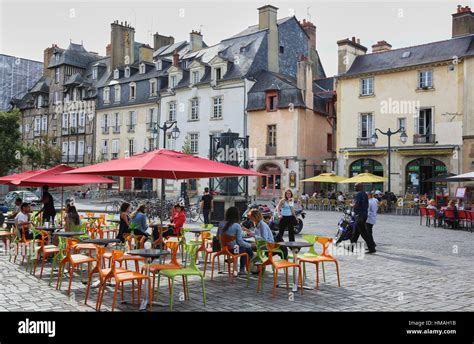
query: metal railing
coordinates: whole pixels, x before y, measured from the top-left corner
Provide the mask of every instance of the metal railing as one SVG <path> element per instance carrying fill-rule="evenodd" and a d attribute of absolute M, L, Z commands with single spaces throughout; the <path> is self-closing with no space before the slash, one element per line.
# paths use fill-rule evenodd
<path fill-rule="evenodd" d="M 359 138 L 361 137 L 357 138 L 357 145 L 358 147 L 373 146 L 376 144 L 372 142 L 371 138 Z"/>
<path fill-rule="evenodd" d="M 416 134 L 413 136 L 413 140 L 414 144 L 419 144 L 432 143 L 436 143 L 435 136 L 435 134 L 422 135 Z"/>
<path fill-rule="evenodd" d="M 277 147 L 276 145 L 268 145 L 267 143 L 266 148 L 266 155 L 276 155 Z"/>

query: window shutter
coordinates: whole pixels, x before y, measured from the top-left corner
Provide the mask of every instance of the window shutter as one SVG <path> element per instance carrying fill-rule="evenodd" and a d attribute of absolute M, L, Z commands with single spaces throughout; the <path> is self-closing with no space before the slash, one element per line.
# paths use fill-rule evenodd
<path fill-rule="evenodd" d="M 414 117 L 414 128 L 415 134 L 419 134 L 419 121 L 420 115 L 419 110 L 416 117 Z"/>
<path fill-rule="evenodd" d="M 371 130 L 369 134 L 369 140 L 373 134 L 375 130 L 375 121 L 374 114 L 370 114 L 371 124 Z"/>
<path fill-rule="evenodd" d="M 133 111 L 132 114 L 132 125 L 136 125 L 137 119 L 137 115 L 136 111 Z"/>
<path fill-rule="evenodd" d="M 362 125 L 361 127 L 362 120 L 362 114 L 359 114 L 358 119 L 358 137 L 361 138 L 362 136 Z"/>
<path fill-rule="evenodd" d="M 107 115 L 108 114 L 103 114 L 101 117 L 101 127 L 105 127 L 105 118 Z"/>
<path fill-rule="evenodd" d="M 63 142 L 62 147 L 62 151 L 63 155 L 66 155 L 68 152 L 68 142 Z"/>
<path fill-rule="evenodd" d="M 78 155 L 84 155 L 84 141 L 79 141 L 78 144 Z"/>

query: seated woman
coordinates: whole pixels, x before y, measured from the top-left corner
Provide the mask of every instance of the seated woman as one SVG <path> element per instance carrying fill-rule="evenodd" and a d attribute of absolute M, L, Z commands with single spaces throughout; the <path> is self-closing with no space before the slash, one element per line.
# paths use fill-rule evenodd
<path fill-rule="evenodd" d="M 137 209 L 131 216 L 131 223 L 137 225 L 137 227 L 135 230 L 135 235 L 143 235 L 147 237 L 148 237 L 148 233 L 147 235 L 146 231 L 148 228 L 148 222 L 147 217 L 145 214 L 146 209 L 146 205 L 145 204 L 141 204 Z"/>
<path fill-rule="evenodd" d="M 267 242 L 273 243 L 274 241 L 273 234 L 268 224 L 264 222 L 261 212 L 257 209 L 251 209 L 248 215 L 250 220 L 254 223 L 255 227 L 255 233 L 249 230 L 245 230 L 248 234 L 248 236 L 253 237 L 257 240 L 264 240 Z"/>
<path fill-rule="evenodd" d="M 225 216 L 225 222 L 219 227 L 217 235 L 220 239 L 222 235 L 225 235 L 233 236 L 237 239 L 227 244 L 230 252 L 234 252 L 235 245 L 238 245 L 239 253 L 243 253 L 246 252 L 251 259 L 253 255 L 253 248 L 257 245 L 248 243 L 243 240 L 243 233 L 242 229 L 240 225 L 240 220 L 239 211 L 237 207 L 231 207 L 226 210 Z M 246 268 L 247 258 L 245 255 L 240 258 L 240 266 L 239 275 L 246 275 L 245 268 Z M 222 242 L 221 245 L 222 248 Z"/>
<path fill-rule="evenodd" d="M 130 208 L 130 203 L 126 202 L 123 202 L 120 208 L 120 214 L 119 231 L 116 238 L 122 241 L 123 242 L 124 240 L 123 235 L 127 233 L 130 233 L 130 218 L 129 214 Z"/>
<path fill-rule="evenodd" d="M 438 211 L 438 209 L 436 205 L 436 201 L 433 199 L 431 199 L 428 203 L 426 209 L 431 209 L 435 211 L 435 220 L 439 221 L 438 222 L 438 225 L 441 226 L 442 221 L 444 217 L 444 215 L 442 212 Z"/>
<path fill-rule="evenodd" d="M 182 205 L 178 204 L 176 204 L 173 209 L 172 215 L 171 222 L 174 225 L 172 231 L 170 235 L 179 236 L 181 235 L 182 229 L 186 221 L 185 209 Z"/>
<path fill-rule="evenodd" d="M 66 232 L 69 232 L 75 226 L 81 225 L 80 224 L 80 217 L 74 205 L 68 204 L 66 207 L 66 213 L 64 219 L 64 227 Z"/>
<path fill-rule="evenodd" d="M 452 210 L 454 214 L 454 219 L 447 219 L 445 216 L 445 221 L 452 229 L 458 228 L 459 219 L 458 214 L 458 210 L 456 206 L 456 204 L 454 200 L 450 200 L 447 208 L 448 210 Z"/>

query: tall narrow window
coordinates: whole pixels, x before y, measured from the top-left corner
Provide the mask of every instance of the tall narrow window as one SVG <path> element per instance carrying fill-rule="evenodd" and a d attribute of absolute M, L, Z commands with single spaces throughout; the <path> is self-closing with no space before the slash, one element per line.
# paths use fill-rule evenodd
<path fill-rule="evenodd" d="M 195 120 L 199 120 L 199 99 L 197 98 L 195 98 L 191 100 L 191 107 L 190 120 L 195 121 Z"/>
<path fill-rule="evenodd" d="M 372 114 L 366 113 L 360 115 L 360 138 L 367 139 L 371 139 L 371 138 L 373 134 L 373 118 Z"/>
<path fill-rule="evenodd" d="M 120 142 L 119 139 L 115 139 L 113 140 L 112 141 L 112 159 L 118 159 L 119 153 Z"/>
<path fill-rule="evenodd" d="M 327 150 L 328 152 L 332 152 L 333 150 L 333 137 L 332 133 L 328 133 L 327 136 Z"/>
<path fill-rule="evenodd" d="M 211 118 L 214 119 L 221 119 L 222 117 L 223 112 L 222 109 L 223 101 L 223 97 L 221 96 L 217 97 L 214 97 L 213 100 L 213 109 Z"/>
<path fill-rule="evenodd" d="M 150 87 L 150 96 L 152 97 L 157 95 L 157 83 L 156 79 L 152 79 L 149 81 Z"/>
<path fill-rule="evenodd" d="M 103 93 L 103 99 L 104 103 L 109 103 L 110 95 L 110 91 L 109 87 L 105 87 L 107 88 L 104 88 Z"/>
<path fill-rule="evenodd" d="M 374 79 L 372 78 L 363 78 L 365 79 L 361 79 L 361 89 L 360 94 L 363 96 L 373 95 L 373 83 Z"/>
<path fill-rule="evenodd" d="M 128 132 L 134 132 L 135 130 L 136 123 L 137 119 L 137 115 L 135 111 L 129 111 L 128 122 Z"/>
<path fill-rule="evenodd" d="M 55 68 L 55 82 L 58 83 L 59 83 L 60 77 L 60 70 L 59 68 Z"/>
<path fill-rule="evenodd" d="M 199 146 L 198 147 L 199 141 L 199 134 L 197 133 L 190 133 L 189 136 L 190 146 L 192 155 L 193 154 L 198 154 L 199 150 L 198 152 Z"/>
<path fill-rule="evenodd" d="M 221 68 L 217 68 L 216 67 L 215 72 L 216 81 L 220 80 L 222 76 L 221 74 L 222 72 Z"/>
<path fill-rule="evenodd" d="M 136 85 L 135 83 L 131 83 L 130 86 L 130 100 L 135 100 L 136 96 Z"/>
<path fill-rule="evenodd" d="M 103 114 L 102 117 L 102 132 L 103 134 L 107 134 L 109 131 L 109 121 L 108 114 Z"/>
<path fill-rule="evenodd" d="M 113 125 L 114 129 L 113 132 L 116 133 L 120 133 L 121 121 L 121 117 L 120 113 L 116 112 L 118 113 L 114 113 L 114 120 Z"/>
<path fill-rule="evenodd" d="M 428 88 L 432 88 L 433 86 L 433 77 L 432 70 L 425 70 L 419 72 L 419 88 L 425 89 Z"/>
<path fill-rule="evenodd" d="M 130 139 L 128 140 L 129 156 L 131 156 L 135 154 L 136 144 L 136 140 L 134 139 Z"/>
<path fill-rule="evenodd" d="M 121 89 L 120 85 L 115 85 L 114 88 L 114 101 L 116 102 L 120 102 L 121 98 Z"/>
<path fill-rule="evenodd" d="M 192 82 L 193 84 L 197 84 L 200 80 L 199 73 L 199 71 L 193 71 L 192 76 Z"/>
<path fill-rule="evenodd" d="M 266 95 L 266 111 L 268 112 L 273 111 L 277 111 L 278 103 L 278 93 L 275 91 L 268 91 Z"/>
<path fill-rule="evenodd" d="M 168 103 L 168 122 L 172 122 L 176 120 L 176 107 L 177 105 L 175 101 L 173 101 Z"/>

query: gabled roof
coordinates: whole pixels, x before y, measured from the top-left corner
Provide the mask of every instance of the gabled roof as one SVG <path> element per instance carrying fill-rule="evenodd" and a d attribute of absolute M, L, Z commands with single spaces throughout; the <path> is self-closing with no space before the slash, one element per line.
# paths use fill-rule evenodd
<path fill-rule="evenodd" d="M 41 77 L 37 82 L 29 91 L 29 93 L 49 93 L 49 85 L 50 81 L 49 78 L 43 77 Z"/>
<path fill-rule="evenodd" d="M 452 60 L 455 55 L 460 58 L 470 56 L 474 56 L 474 34 L 461 37 L 453 38 L 446 40 L 392 50 L 384 52 L 374 53 L 363 55 L 356 57 L 348 72 L 340 76 L 349 76 L 367 73 L 379 72 L 392 69 L 411 67 L 420 65 Z"/>

